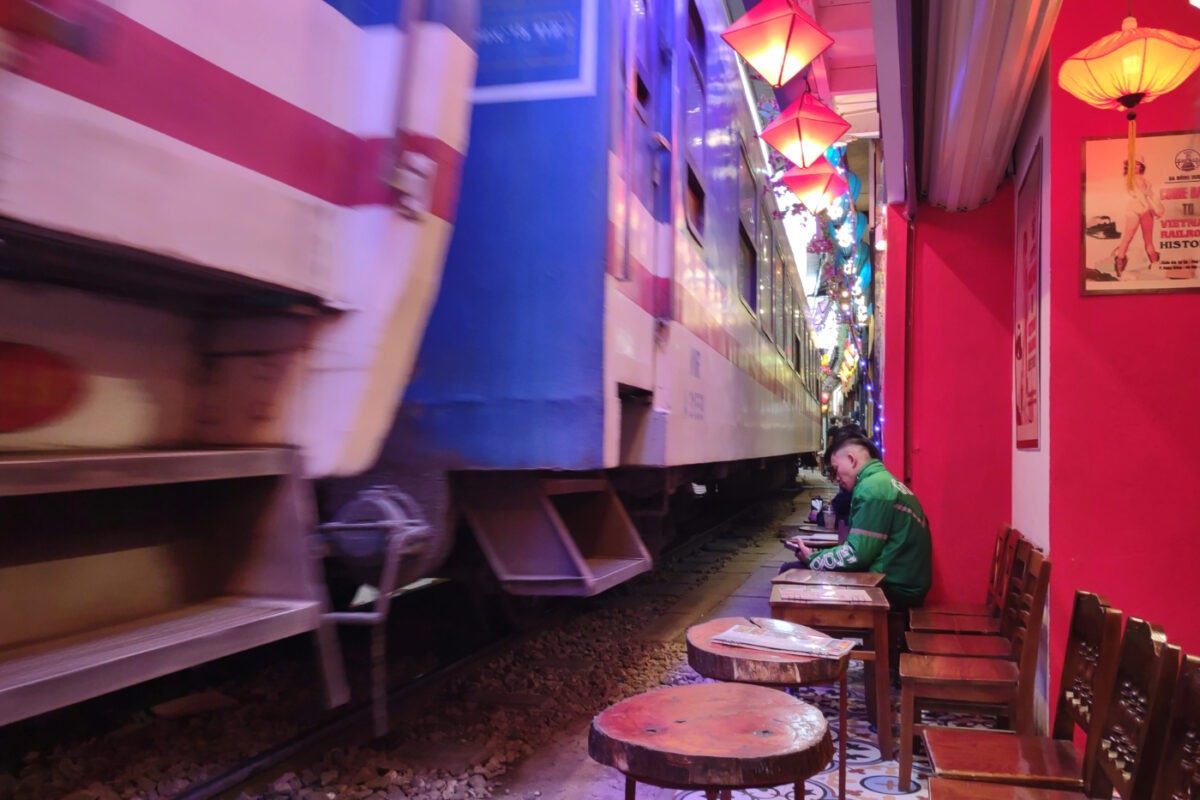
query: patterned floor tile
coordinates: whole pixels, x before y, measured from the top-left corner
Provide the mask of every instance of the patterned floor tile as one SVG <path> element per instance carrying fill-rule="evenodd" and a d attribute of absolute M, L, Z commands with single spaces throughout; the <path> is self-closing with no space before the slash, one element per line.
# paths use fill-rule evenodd
<path fill-rule="evenodd" d="M 847 777 L 846 797 L 856 800 L 880 800 L 884 798 L 900 797 L 928 800 L 927 780 L 930 772 L 929 763 L 919 751 L 914 756 L 914 780 L 907 790 L 900 790 L 897 779 L 898 764 L 895 760 L 883 760 L 877 746 L 875 733 L 867 721 L 863 687 L 863 672 L 860 665 L 853 664 L 850 671 L 850 688 L 848 700 Z M 802 687 L 791 692 L 798 697 L 820 708 L 829 721 L 836 742 L 839 697 L 836 686 Z M 805 782 L 803 800 L 824 800 L 838 797 L 838 765 L 836 759 L 829 767 Z M 924 721 L 930 724 L 982 728 L 994 727 L 995 720 L 991 717 L 962 713 L 926 714 Z M 732 792 L 733 800 L 797 800 L 792 785 L 764 789 L 740 790 Z M 704 791 L 691 790 L 675 794 L 675 800 L 706 800 Z M 894 706 L 899 698 L 893 693 Z"/>

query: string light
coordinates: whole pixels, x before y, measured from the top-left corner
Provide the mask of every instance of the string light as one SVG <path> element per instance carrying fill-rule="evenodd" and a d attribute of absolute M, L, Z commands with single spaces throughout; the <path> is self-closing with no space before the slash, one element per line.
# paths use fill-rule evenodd
<path fill-rule="evenodd" d="M 838 246 L 844 249 L 851 247 L 854 243 L 855 226 L 852 219 L 848 219 L 843 224 L 838 227 L 836 234 L 836 239 Z"/>

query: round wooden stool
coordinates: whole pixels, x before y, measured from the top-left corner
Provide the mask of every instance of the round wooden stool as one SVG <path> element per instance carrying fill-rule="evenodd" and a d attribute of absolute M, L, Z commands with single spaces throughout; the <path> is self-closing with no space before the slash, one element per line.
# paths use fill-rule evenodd
<path fill-rule="evenodd" d="M 743 617 L 716 618 L 689 628 L 686 635 L 689 665 L 701 675 L 718 680 L 757 684 L 781 688 L 822 683 L 838 682 L 840 689 L 838 759 L 839 765 L 839 800 L 845 800 L 848 690 L 847 685 L 847 671 L 850 658 L 849 653 L 837 659 L 820 658 L 742 647 L 735 647 L 714 642 L 713 638 L 737 624 L 746 624 L 751 621 Z M 760 619 L 755 624 L 770 626 L 776 620 Z M 797 797 L 803 797 L 798 790 Z"/>
<path fill-rule="evenodd" d="M 589 735 L 589 755 L 601 764 L 614 767 L 626 775 L 626 800 L 634 800 L 637 781 L 672 789 L 704 789 L 711 798 L 719 792 L 728 797 L 730 790 L 794 784 L 797 797 L 803 797 L 803 782 L 826 766 L 834 753 L 827 723 L 817 708 L 771 688 L 735 683 L 688 685 L 653 690 L 617 703 L 594 718 Z"/>

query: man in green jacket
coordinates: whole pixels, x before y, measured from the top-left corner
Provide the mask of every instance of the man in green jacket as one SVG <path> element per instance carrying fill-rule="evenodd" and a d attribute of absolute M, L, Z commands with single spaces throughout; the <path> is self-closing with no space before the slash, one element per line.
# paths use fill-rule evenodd
<path fill-rule="evenodd" d="M 843 488 L 852 491 L 849 530 L 845 543 L 832 548 L 814 551 L 797 541 L 795 549 L 810 569 L 884 573 L 881 586 L 893 609 L 900 610 L 921 606 L 932 582 L 931 541 L 928 520 L 916 496 L 900 481 L 893 477 L 873 455 L 876 451 L 871 441 L 859 432 L 847 431 L 835 437 L 827 453 L 827 461 L 835 471 L 837 483 Z"/>

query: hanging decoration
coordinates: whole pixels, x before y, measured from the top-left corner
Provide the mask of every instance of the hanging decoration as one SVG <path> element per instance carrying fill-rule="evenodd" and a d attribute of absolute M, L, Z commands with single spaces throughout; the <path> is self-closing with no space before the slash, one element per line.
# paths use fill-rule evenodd
<path fill-rule="evenodd" d="M 833 43 L 833 39 L 800 9 L 798 0 L 765 0 L 749 10 L 722 33 L 722 38 L 750 64 L 772 86 L 778 88 L 795 76 Z"/>
<path fill-rule="evenodd" d="M 1128 121 L 1127 189 L 1132 191 L 1134 187 L 1136 151 L 1136 107 L 1141 103 L 1147 103 L 1176 88 L 1200 66 L 1200 41 L 1162 29 L 1138 27 L 1135 17 L 1125 17 L 1120 31 L 1102 38 L 1067 59 L 1061 67 L 1058 78 L 1059 85 L 1074 96 L 1097 108 L 1125 110 Z"/>
<path fill-rule="evenodd" d="M 805 93 L 801 98 L 789 106 L 772 122 L 763 129 L 761 139 L 794 164 L 803 168 L 813 166 L 825 153 L 851 126 L 848 122 L 823 104 L 812 93 Z"/>
<path fill-rule="evenodd" d="M 782 183 L 808 208 L 814 211 L 823 209 L 833 200 L 848 190 L 848 183 L 825 158 L 821 157 L 809 168 L 794 167 L 782 175 Z"/>

